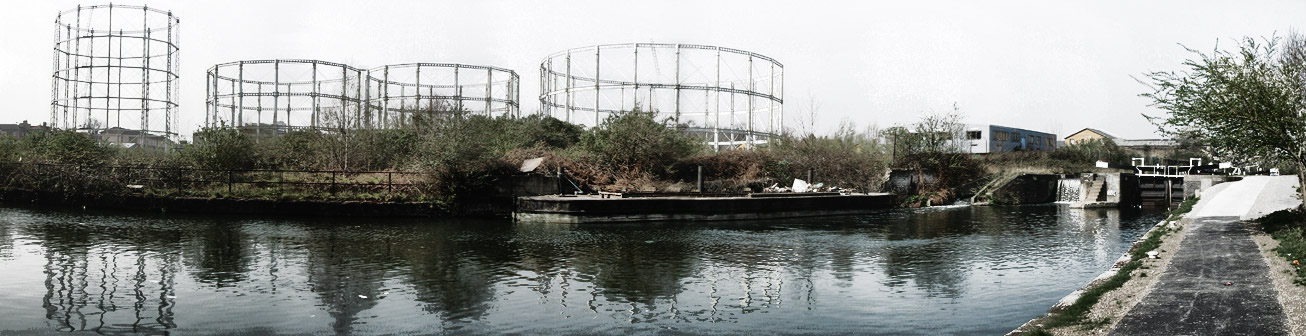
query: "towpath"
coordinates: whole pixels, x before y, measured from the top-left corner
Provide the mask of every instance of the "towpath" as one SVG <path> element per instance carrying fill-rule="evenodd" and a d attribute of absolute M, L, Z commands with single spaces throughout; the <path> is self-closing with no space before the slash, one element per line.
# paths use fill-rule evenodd
<path fill-rule="evenodd" d="M 1183 231 L 1186 236 L 1178 251 L 1152 291 L 1121 320 L 1110 335 L 1289 335 L 1286 317 L 1269 276 L 1269 268 L 1242 220 L 1255 218 L 1271 212 L 1296 206 L 1296 176 L 1248 177 L 1241 181 L 1217 185 L 1202 193 L 1202 199 L 1186 217 L 1193 220 Z"/>

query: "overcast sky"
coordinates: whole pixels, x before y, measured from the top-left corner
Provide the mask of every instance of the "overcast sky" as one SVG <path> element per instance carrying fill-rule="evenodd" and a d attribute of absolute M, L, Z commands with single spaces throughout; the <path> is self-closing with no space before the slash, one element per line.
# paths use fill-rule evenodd
<path fill-rule="evenodd" d="M 773 57 L 784 64 L 786 124 L 793 125 L 816 102 L 818 129 L 826 133 L 844 120 L 883 127 L 911 123 L 924 111 L 949 110 L 955 101 L 970 123 L 991 123 L 1057 133 L 1062 137 L 1086 127 L 1100 128 L 1128 138 L 1158 137 L 1141 113 L 1159 113 L 1136 95 L 1147 90 L 1131 77 L 1153 70 L 1178 70 L 1189 54 L 1179 44 L 1209 51 L 1216 43 L 1229 47 L 1241 36 L 1267 36 L 1305 25 L 1306 1 L 781 1 L 358 1 L 227 1 L 115 2 L 170 10 L 181 19 L 180 125 L 186 136 L 204 120 L 205 70 L 217 63 L 248 59 L 303 58 L 342 62 L 362 68 L 409 62 L 446 62 L 501 66 L 519 73 L 523 114 L 538 110 L 538 63 L 551 52 L 597 44 L 641 42 L 703 44 L 742 49 Z M 59 0 L 13 2 L 0 15 L 0 102 L 0 123 L 48 121 L 54 20 L 58 11 L 75 8 L 80 2 Z"/>

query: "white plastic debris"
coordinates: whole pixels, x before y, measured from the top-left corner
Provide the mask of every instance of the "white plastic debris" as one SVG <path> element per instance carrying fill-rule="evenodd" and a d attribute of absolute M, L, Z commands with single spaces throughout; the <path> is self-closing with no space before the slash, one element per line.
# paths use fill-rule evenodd
<path fill-rule="evenodd" d="M 368 297 L 364 295 L 358 295 L 358 297 L 363 299 L 367 299 Z"/>
<path fill-rule="evenodd" d="M 799 179 L 794 179 L 793 186 L 792 188 L 794 192 L 809 192 L 810 186 L 806 181 Z"/>
<path fill-rule="evenodd" d="M 1159 252 L 1155 251 L 1149 251 L 1145 254 L 1147 254 L 1148 258 L 1153 259 L 1157 259 L 1158 257 Z"/>

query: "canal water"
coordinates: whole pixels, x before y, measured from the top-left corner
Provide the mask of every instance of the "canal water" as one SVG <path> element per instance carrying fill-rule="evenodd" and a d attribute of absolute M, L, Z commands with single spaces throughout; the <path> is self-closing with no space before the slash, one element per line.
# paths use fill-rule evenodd
<path fill-rule="evenodd" d="M 1105 270 L 1162 214 L 1155 210 L 1069 209 L 1065 204 L 1010 207 L 991 206 L 893 210 L 868 215 L 750 222 L 571 226 L 514 224 L 506 220 L 420 220 L 156 216 L 0 208 L 0 334 L 90 331 L 102 333 L 389 334 L 405 333 L 486 334 L 1002 334 L 1045 312 L 1055 302 Z"/>

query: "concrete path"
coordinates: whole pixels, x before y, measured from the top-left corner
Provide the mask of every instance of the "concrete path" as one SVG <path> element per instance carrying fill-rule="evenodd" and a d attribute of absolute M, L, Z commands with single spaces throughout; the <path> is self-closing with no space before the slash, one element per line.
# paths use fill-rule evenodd
<path fill-rule="evenodd" d="M 1194 220 L 1182 230 L 1186 236 L 1176 255 L 1152 291 L 1121 320 L 1110 335 L 1287 335 L 1286 318 L 1268 274 L 1269 268 L 1241 220 L 1296 205 L 1295 191 L 1297 182 L 1294 176 L 1276 177 L 1249 177 L 1241 181 L 1218 185 L 1203 192 L 1202 199 L 1186 217 Z"/>

